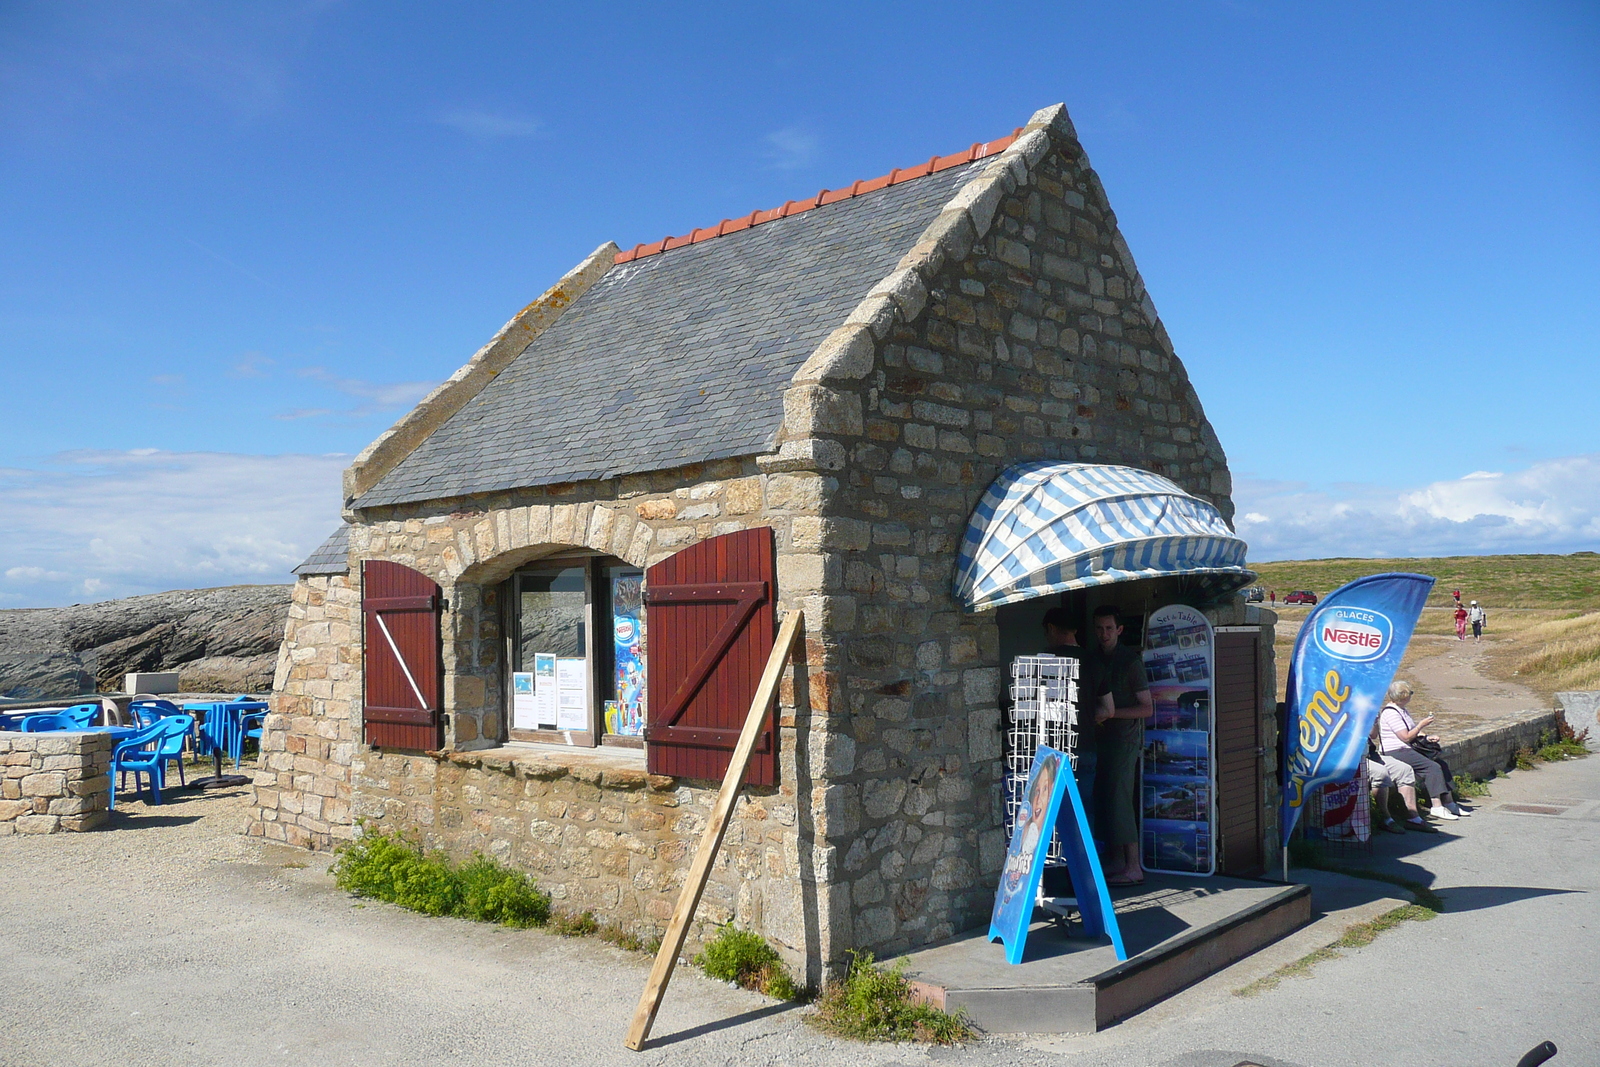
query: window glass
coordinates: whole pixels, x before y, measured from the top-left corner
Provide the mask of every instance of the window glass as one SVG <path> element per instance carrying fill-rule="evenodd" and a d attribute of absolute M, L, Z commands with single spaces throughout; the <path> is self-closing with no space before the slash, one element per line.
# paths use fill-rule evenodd
<path fill-rule="evenodd" d="M 586 655 L 585 612 L 586 599 L 583 567 L 571 567 L 544 573 L 525 573 L 519 576 L 519 618 L 518 649 L 519 669 L 530 669 L 537 653 L 551 654 L 561 657 L 580 657 Z"/>
<path fill-rule="evenodd" d="M 646 614 L 643 602 L 643 572 L 635 568 L 616 566 L 602 568 L 610 612 L 609 617 L 611 637 L 611 676 L 607 685 L 604 720 L 606 732 L 618 736 L 642 737 L 646 718 Z"/>

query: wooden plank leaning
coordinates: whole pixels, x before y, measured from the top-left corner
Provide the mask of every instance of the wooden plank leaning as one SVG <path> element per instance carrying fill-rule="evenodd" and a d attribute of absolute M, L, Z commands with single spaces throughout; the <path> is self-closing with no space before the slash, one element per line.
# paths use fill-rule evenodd
<path fill-rule="evenodd" d="M 633 1051 L 642 1051 L 659 1008 L 728 825 L 728 821 L 749 764 L 767 712 L 776 695 L 777 688 L 802 626 L 803 611 L 786 613 L 765 668 L 700 843 L 629 1028 L 625 1046 Z"/>

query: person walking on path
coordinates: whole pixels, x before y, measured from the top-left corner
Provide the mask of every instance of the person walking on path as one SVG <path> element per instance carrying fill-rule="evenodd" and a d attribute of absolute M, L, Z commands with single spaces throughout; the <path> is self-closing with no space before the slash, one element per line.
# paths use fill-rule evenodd
<path fill-rule="evenodd" d="M 1272 607 L 1275 608 L 1276 600 L 1276 595 L 1275 590 L 1269 591 L 1270 602 Z"/>
<path fill-rule="evenodd" d="M 1099 752 L 1096 779 L 1096 809 L 1104 825 L 1110 847 L 1106 874 L 1109 885 L 1125 886 L 1142 884 L 1145 878 L 1140 856 L 1138 771 L 1144 745 L 1144 723 L 1153 713 L 1153 702 L 1142 658 L 1137 650 L 1120 643 L 1123 627 L 1119 609 L 1104 605 L 1093 612 L 1093 653 L 1087 657 L 1095 701 Z M 1111 694 L 1110 706 L 1099 699 L 1103 694 Z"/>
<path fill-rule="evenodd" d="M 1455 604 L 1459 607 L 1461 606 L 1461 593 L 1459 589 L 1453 591 L 1453 596 Z"/>
<path fill-rule="evenodd" d="M 1468 616 L 1468 610 L 1457 600 L 1454 616 L 1455 628 L 1459 640 L 1464 640 L 1466 635 Z"/>
<path fill-rule="evenodd" d="M 1476 600 L 1472 600 L 1469 615 L 1469 619 L 1474 639 L 1481 640 L 1481 635 L 1486 623 L 1486 613 Z"/>

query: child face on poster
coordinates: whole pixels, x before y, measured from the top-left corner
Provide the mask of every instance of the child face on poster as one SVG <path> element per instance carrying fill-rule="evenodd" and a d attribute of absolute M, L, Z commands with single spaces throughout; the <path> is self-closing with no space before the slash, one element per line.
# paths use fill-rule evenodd
<path fill-rule="evenodd" d="M 1028 801 L 1030 808 L 1029 828 L 1041 834 L 1048 811 L 1060 762 L 1058 758 L 1051 757 L 1041 764 L 1029 790 Z"/>

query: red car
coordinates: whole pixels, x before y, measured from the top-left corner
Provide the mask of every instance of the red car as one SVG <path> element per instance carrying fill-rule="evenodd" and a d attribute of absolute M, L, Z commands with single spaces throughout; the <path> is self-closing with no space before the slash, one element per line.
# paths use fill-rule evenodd
<path fill-rule="evenodd" d="M 1301 604 L 1306 605 L 1315 605 L 1318 601 L 1318 597 L 1314 592 L 1307 590 L 1289 592 L 1284 598 L 1283 603 L 1287 605 Z"/>

